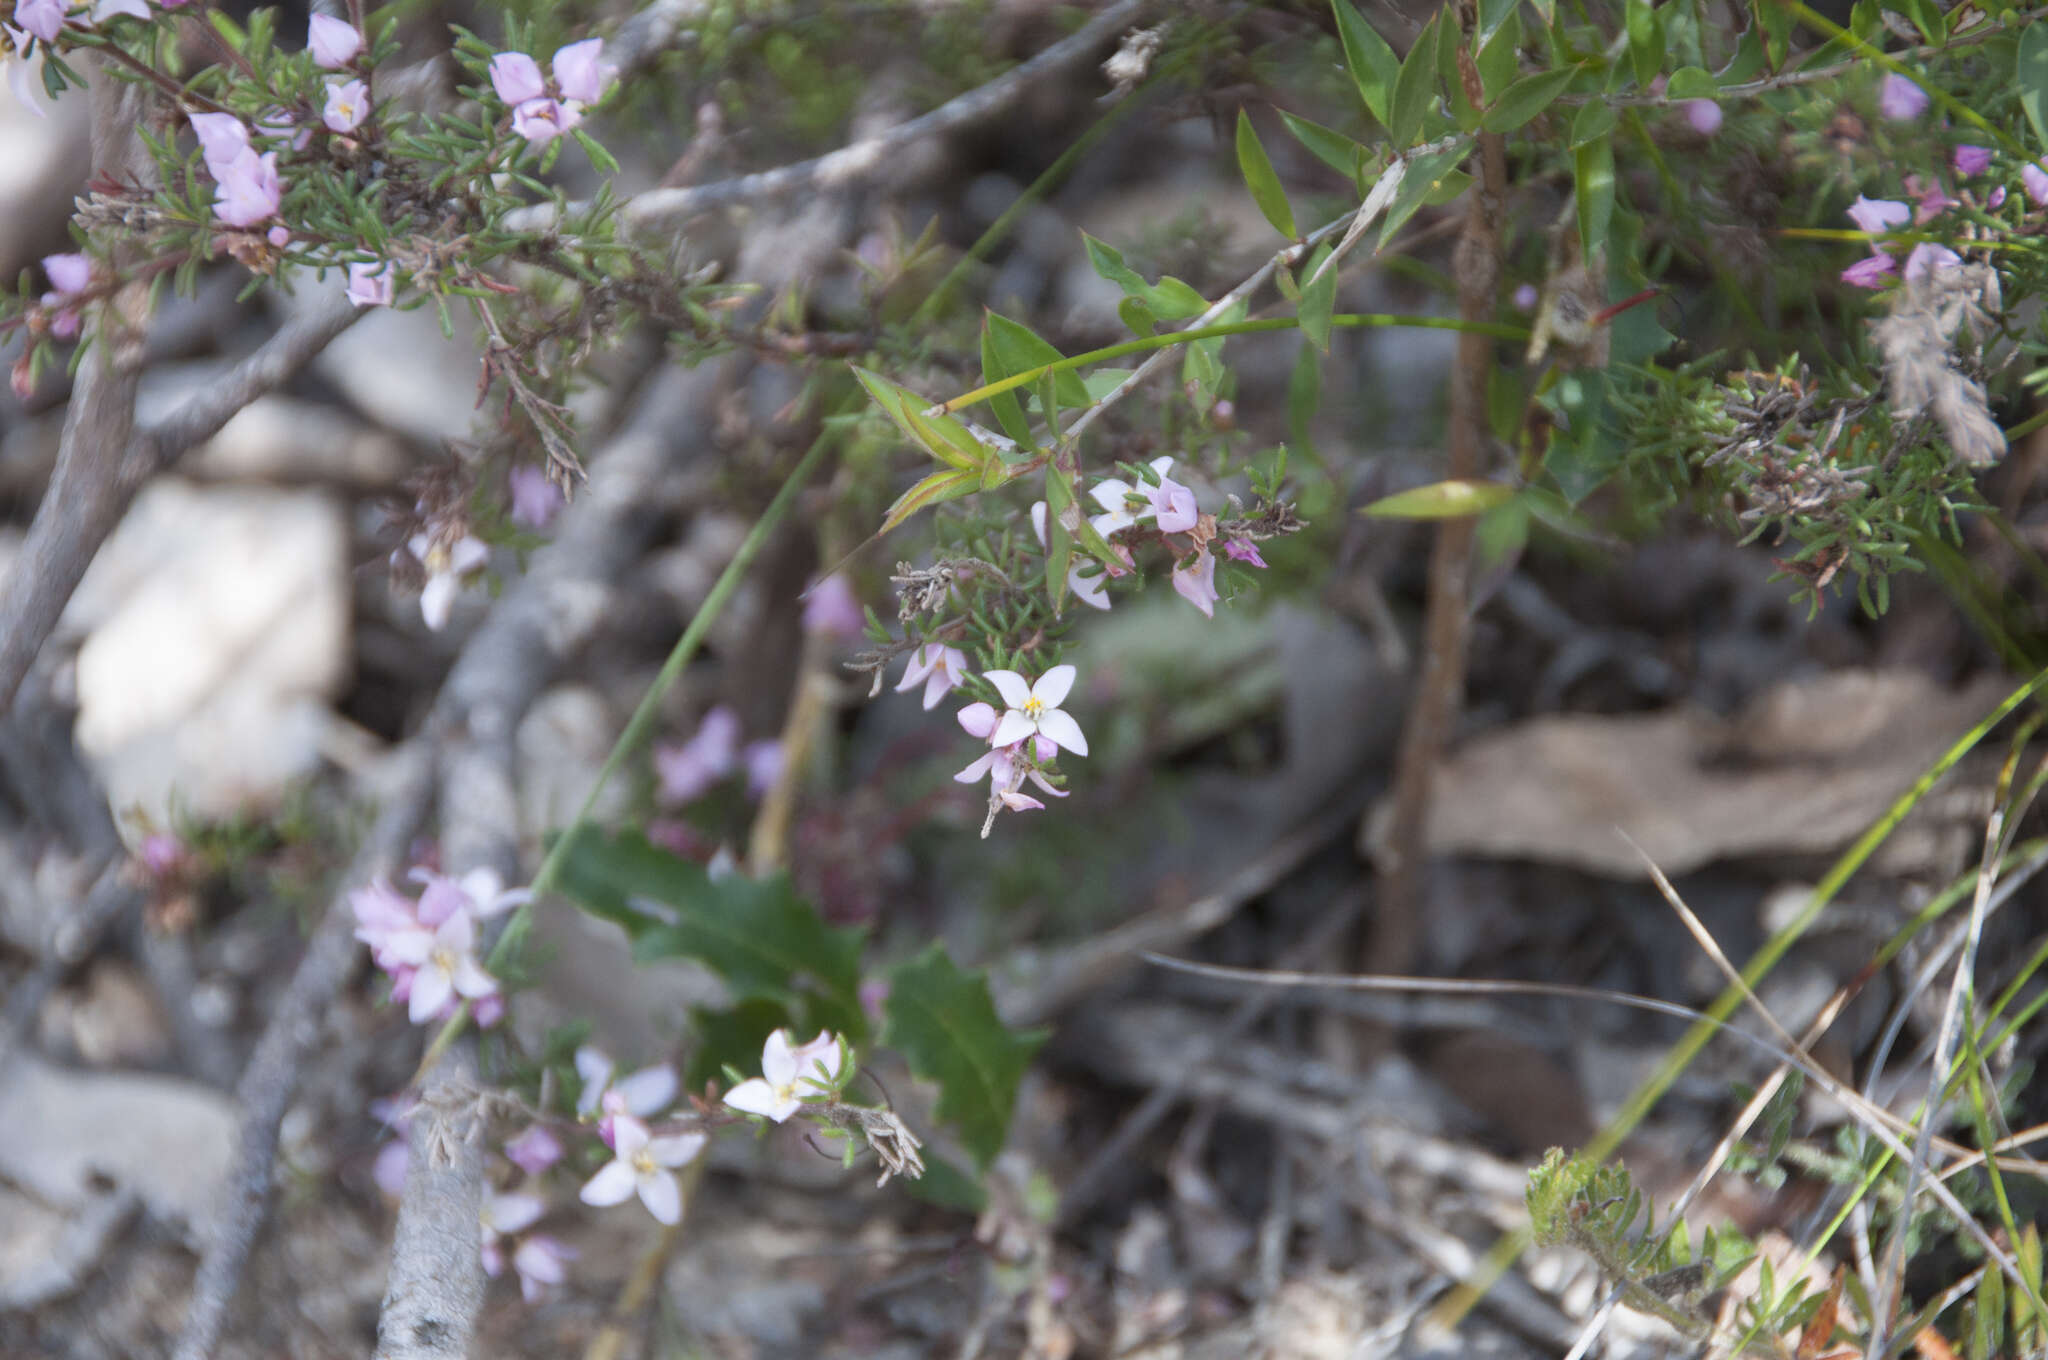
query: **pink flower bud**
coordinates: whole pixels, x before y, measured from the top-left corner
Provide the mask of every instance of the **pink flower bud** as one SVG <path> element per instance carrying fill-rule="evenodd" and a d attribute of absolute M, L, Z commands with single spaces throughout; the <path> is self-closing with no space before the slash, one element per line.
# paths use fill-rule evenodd
<path fill-rule="evenodd" d="M 314 13 L 309 21 L 308 48 L 320 68 L 331 70 L 344 69 L 354 60 L 363 48 L 362 36 L 353 25 L 341 19 Z"/>

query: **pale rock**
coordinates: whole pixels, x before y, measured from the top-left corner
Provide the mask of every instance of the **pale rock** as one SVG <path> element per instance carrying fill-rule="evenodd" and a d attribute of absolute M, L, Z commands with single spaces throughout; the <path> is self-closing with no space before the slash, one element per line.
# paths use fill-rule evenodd
<path fill-rule="evenodd" d="M 73 212 L 73 198 L 83 185 L 88 161 L 89 100 L 76 88 L 60 100 L 50 100 L 36 80 L 34 96 L 44 118 L 24 107 L 5 86 L 11 62 L 0 59 L 0 201 L 9 207 L 0 217 L 0 276 L 11 280 L 42 253 L 72 248 L 63 243 L 63 225 Z"/>
<path fill-rule="evenodd" d="M 477 355 L 482 350 L 464 313 L 454 313 L 455 339 L 444 339 L 433 309 L 403 311 L 388 307 L 373 307 L 322 351 L 312 365 L 319 376 L 342 390 L 356 407 L 387 427 L 438 450 L 446 441 L 468 437 L 476 414 Z M 299 298 L 278 298 L 284 308 L 316 305 L 317 289 L 301 289 Z"/>
<path fill-rule="evenodd" d="M 316 769 L 333 720 L 324 705 L 346 677 L 351 599 L 346 528 L 341 510 L 324 493 L 243 487 L 200 487 L 164 478 L 144 490 L 94 562 L 64 615 L 63 632 L 84 638 L 76 663 L 77 740 L 101 777 L 117 817 L 137 809 L 165 825 L 177 811 L 207 819 L 270 807 L 289 784 Z"/>

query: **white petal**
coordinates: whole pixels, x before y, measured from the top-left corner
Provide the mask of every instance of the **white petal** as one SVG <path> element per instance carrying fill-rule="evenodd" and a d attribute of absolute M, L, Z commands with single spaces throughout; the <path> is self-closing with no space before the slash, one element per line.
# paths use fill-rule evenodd
<path fill-rule="evenodd" d="M 454 990 L 448 973 L 436 967 L 428 966 L 421 968 L 415 976 L 409 1000 L 408 1017 L 413 1024 L 421 1024 L 432 1018 L 451 998 Z"/>
<path fill-rule="evenodd" d="M 661 1171 L 640 1176 L 637 1186 L 639 1196 L 643 1204 L 654 1218 L 666 1226 L 673 1226 L 681 1220 L 681 1194 L 675 1178 L 669 1172 Z"/>
<path fill-rule="evenodd" d="M 1047 525 L 1048 507 L 1046 501 L 1033 502 L 1030 508 L 1030 518 L 1038 541 L 1043 549 L 1047 542 Z"/>
<path fill-rule="evenodd" d="M 1104 510 L 1121 515 L 1128 521 L 1127 506 L 1127 497 L 1133 494 L 1131 487 L 1121 479 L 1106 479 L 1095 484 L 1089 493 Z"/>
<path fill-rule="evenodd" d="M 741 1083 L 725 1095 L 723 1103 L 743 1112 L 765 1116 L 778 1123 L 783 1122 L 796 1107 L 796 1102 L 782 1100 L 773 1088 L 764 1079 L 754 1078 Z"/>
<path fill-rule="evenodd" d="M 1051 668 L 1038 680 L 1032 690 L 1031 695 L 1049 708 L 1057 708 L 1071 691 L 1077 674 L 1076 668 L 1070 664 L 1063 664 Z"/>
<path fill-rule="evenodd" d="M 615 1070 L 615 1063 L 595 1046 L 585 1045 L 578 1048 L 574 1055 L 575 1068 L 585 1083 L 576 1103 L 578 1114 L 589 1114 L 597 1109 L 599 1101 Z"/>
<path fill-rule="evenodd" d="M 626 1109 L 633 1115 L 645 1117 L 663 1110 L 675 1099 L 679 1086 L 677 1074 L 670 1064 L 657 1064 L 637 1071 L 619 1080 L 613 1088 L 623 1099 Z"/>
<path fill-rule="evenodd" d="M 962 783 L 974 783 L 989 771 L 997 756 L 997 751 L 991 750 L 954 776 L 954 781 Z"/>
<path fill-rule="evenodd" d="M 761 1073 L 767 1082 L 778 1088 L 787 1086 L 798 1073 L 798 1065 L 787 1029 L 778 1029 L 769 1036 L 764 1045 Z"/>
<path fill-rule="evenodd" d="M 1106 574 L 1099 572 L 1093 575 L 1084 575 L 1081 566 L 1070 570 L 1068 578 L 1069 587 L 1079 601 L 1089 607 L 1104 611 L 1110 610 L 1112 605 L 1106 591 Z"/>
<path fill-rule="evenodd" d="M 1169 455 L 1159 457 L 1151 461 L 1150 466 L 1162 479 L 1168 475 L 1175 460 Z"/>
<path fill-rule="evenodd" d="M 497 1194 L 489 1197 L 486 1203 L 486 1218 L 488 1227 L 502 1235 L 518 1233 L 538 1220 L 545 1213 L 546 1203 L 541 1197 L 531 1194 Z"/>
<path fill-rule="evenodd" d="M 431 955 L 434 944 L 434 936 L 424 929 L 413 927 L 394 930 L 384 937 L 379 950 L 382 957 L 395 964 L 416 967 L 423 965 Z"/>
<path fill-rule="evenodd" d="M 579 1198 L 585 1203 L 600 1207 L 615 1205 L 622 1202 L 635 1192 L 637 1178 L 630 1164 L 622 1158 L 607 1164 L 580 1189 Z"/>
<path fill-rule="evenodd" d="M 1097 533 L 1106 538 L 1126 528 L 1132 527 L 1136 522 L 1128 513 L 1118 510 L 1097 515 L 1091 518 L 1090 523 Z"/>
<path fill-rule="evenodd" d="M 456 959 L 451 978 L 454 990 L 464 997 L 472 1000 L 496 994 L 499 989 L 495 980 L 470 954 L 462 954 Z"/>
<path fill-rule="evenodd" d="M 1031 698 L 1031 687 L 1019 673 L 1008 670 L 983 671 L 983 677 L 995 687 L 1007 706 L 1013 709 L 1020 708 Z"/>
<path fill-rule="evenodd" d="M 708 1141 L 707 1135 L 699 1131 L 685 1134 L 667 1136 L 655 1139 L 650 1144 L 647 1151 L 657 1164 L 671 1168 L 683 1166 L 694 1160 Z"/>
<path fill-rule="evenodd" d="M 627 1115 L 612 1116 L 612 1139 L 614 1149 L 620 1159 L 629 1161 L 649 1145 L 652 1136 L 646 1125 L 637 1119 Z"/>
<path fill-rule="evenodd" d="M 1013 708 L 1004 714 L 991 738 L 992 745 L 999 747 L 1011 745 L 1033 734 L 1038 729 L 1032 720 Z"/>
<path fill-rule="evenodd" d="M 420 604 L 423 621 L 431 631 L 441 631 L 448 625 L 455 597 L 460 592 L 460 584 L 453 574 L 444 572 L 432 575 L 421 589 Z"/>
<path fill-rule="evenodd" d="M 1077 755 L 1085 757 L 1088 753 L 1088 746 L 1084 735 L 1075 720 L 1063 710 L 1053 709 L 1041 715 L 1038 725 L 1039 732 L 1057 743 L 1060 747 Z"/>

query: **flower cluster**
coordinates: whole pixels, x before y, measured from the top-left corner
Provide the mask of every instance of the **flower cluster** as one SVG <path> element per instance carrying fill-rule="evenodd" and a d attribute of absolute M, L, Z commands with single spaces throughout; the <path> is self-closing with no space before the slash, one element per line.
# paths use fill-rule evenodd
<path fill-rule="evenodd" d="M 585 108 L 599 102 L 618 69 L 602 59 L 602 39 L 588 39 L 558 48 L 550 64 L 554 80 L 551 88 L 534 58 L 522 52 L 504 52 L 493 56 L 488 70 L 494 91 L 512 111 L 512 131 L 537 150 L 580 125 Z"/>
<path fill-rule="evenodd" d="M 1033 684 L 1013 670 L 984 671 L 983 678 L 995 687 L 1007 707 L 1000 715 L 989 703 L 971 703 L 956 716 L 964 730 L 988 743 L 990 749 L 954 777 L 957 782 L 972 783 L 987 775 L 991 782 L 989 808 L 981 834 L 986 838 L 999 811 L 1041 810 L 1045 804 L 1020 790 L 1026 780 L 1053 797 L 1067 796 L 1046 777 L 1042 765 L 1055 759 L 1062 749 L 1083 757 L 1089 752 L 1086 739 L 1077 722 L 1059 706 L 1073 688 L 1077 670 L 1069 663 L 1050 668 Z"/>
<path fill-rule="evenodd" d="M 461 1000 L 471 1001 L 479 1024 L 489 1026 L 502 1017 L 504 1005 L 497 982 L 475 957 L 478 924 L 527 901 L 531 895 L 525 890 L 505 890 L 493 872 L 481 868 L 458 879 L 420 868 L 411 877 L 424 886 L 417 900 L 406 897 L 381 878 L 349 895 L 358 924 L 354 937 L 370 946 L 374 963 L 392 977 L 391 999 L 407 1003 L 409 1019 L 416 1025 L 453 1016 Z"/>

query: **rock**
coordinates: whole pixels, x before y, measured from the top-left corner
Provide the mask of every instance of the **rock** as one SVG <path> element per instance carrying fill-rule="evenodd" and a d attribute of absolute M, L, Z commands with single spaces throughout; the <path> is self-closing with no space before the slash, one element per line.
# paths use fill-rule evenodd
<path fill-rule="evenodd" d="M 438 450 L 445 441 L 469 436 L 475 415 L 478 346 L 465 313 L 454 311 L 455 340 L 444 339 L 432 309 L 405 311 L 371 307 L 365 316 L 329 344 L 313 362 L 319 376 L 343 390 L 357 409 L 387 427 Z M 278 299 L 280 306 L 311 305 L 318 290 L 301 289 L 302 305 L 293 299 Z"/>
<path fill-rule="evenodd" d="M 147 487 L 99 554 L 63 617 L 62 632 L 84 638 L 77 657 L 77 742 L 102 779 L 117 818 L 137 809 L 168 825 L 172 808 L 205 819 L 271 806 L 289 784 L 316 768 L 331 720 L 324 703 L 345 677 L 351 600 L 346 527 L 341 510 L 323 493 L 238 487 L 201 488 L 166 478 Z"/>
<path fill-rule="evenodd" d="M 0 218 L 0 276 L 10 280 L 42 254 L 71 250 L 62 229 L 73 210 L 73 197 L 83 185 L 87 165 L 89 110 L 84 91 L 74 90 L 58 101 L 47 98 L 36 81 L 35 103 L 45 116 L 39 117 L 10 94 L 0 98 L 0 198 L 9 208 Z M 0 60 L 0 69 L 11 64 Z"/>
<path fill-rule="evenodd" d="M 84 1213 L 113 1192 L 135 1194 L 153 1218 L 186 1228 L 189 1240 L 202 1241 L 228 1172 L 236 1143 L 234 1102 L 228 1095 L 182 1079 L 127 1073 L 76 1073 L 52 1067 L 19 1050 L 0 1065 L 0 1179 L 64 1213 Z"/>

